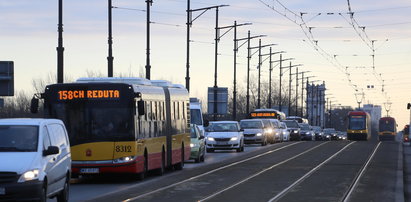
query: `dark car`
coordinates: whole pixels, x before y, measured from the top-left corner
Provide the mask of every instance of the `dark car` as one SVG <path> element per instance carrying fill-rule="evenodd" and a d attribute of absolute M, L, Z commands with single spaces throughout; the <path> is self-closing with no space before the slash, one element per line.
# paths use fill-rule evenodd
<path fill-rule="evenodd" d="M 338 138 L 336 130 L 333 128 L 324 128 L 323 131 L 325 139 L 323 140 L 338 140 Z"/>
<path fill-rule="evenodd" d="M 297 141 L 301 140 L 300 130 L 301 131 L 299 124 L 296 120 L 284 120 L 281 122 L 284 122 L 287 126 L 288 130 L 290 133 L 290 140 L 293 141 Z"/>
<path fill-rule="evenodd" d="M 313 130 L 315 134 L 315 140 L 321 140 L 325 139 L 324 134 L 320 126 L 312 126 Z"/>
<path fill-rule="evenodd" d="M 310 141 L 315 140 L 315 134 L 310 125 L 306 123 L 301 123 L 299 124 L 301 129 L 300 131 L 301 139 L 302 140 L 308 140 Z"/>

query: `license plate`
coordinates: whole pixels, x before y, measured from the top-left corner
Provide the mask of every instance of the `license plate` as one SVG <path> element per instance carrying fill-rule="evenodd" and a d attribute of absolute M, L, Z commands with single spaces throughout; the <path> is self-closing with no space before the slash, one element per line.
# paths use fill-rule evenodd
<path fill-rule="evenodd" d="M 0 195 L 5 195 L 5 188 L 4 187 L 0 187 Z"/>
<path fill-rule="evenodd" d="M 226 142 L 216 142 L 217 145 L 226 145 L 228 143 Z"/>
<path fill-rule="evenodd" d="M 99 168 L 81 168 L 80 171 L 80 173 L 99 173 Z"/>

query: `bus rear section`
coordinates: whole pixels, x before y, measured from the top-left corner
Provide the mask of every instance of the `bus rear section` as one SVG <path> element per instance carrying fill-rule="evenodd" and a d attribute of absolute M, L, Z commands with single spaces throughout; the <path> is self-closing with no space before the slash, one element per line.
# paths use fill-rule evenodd
<path fill-rule="evenodd" d="M 371 126 L 370 117 L 368 113 L 363 111 L 352 111 L 350 112 L 349 112 L 347 117 L 348 121 L 347 132 L 347 139 L 350 140 L 369 140 L 371 137 Z"/>
<path fill-rule="evenodd" d="M 391 141 L 395 140 L 395 139 L 397 132 L 397 128 L 396 130 L 397 125 L 395 119 L 392 117 L 381 117 L 379 121 L 378 140 L 382 141 L 385 140 L 391 140 Z"/>

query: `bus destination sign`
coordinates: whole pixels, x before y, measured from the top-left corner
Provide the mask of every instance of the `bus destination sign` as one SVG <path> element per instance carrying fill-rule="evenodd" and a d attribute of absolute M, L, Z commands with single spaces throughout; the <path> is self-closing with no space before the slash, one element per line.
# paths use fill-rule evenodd
<path fill-rule="evenodd" d="M 251 115 L 251 117 L 275 117 L 276 115 L 276 113 L 274 112 L 252 112 Z"/>
<path fill-rule="evenodd" d="M 67 100 L 86 99 L 119 99 L 120 97 L 120 91 L 118 90 L 61 90 L 59 91 L 58 92 L 58 100 Z"/>

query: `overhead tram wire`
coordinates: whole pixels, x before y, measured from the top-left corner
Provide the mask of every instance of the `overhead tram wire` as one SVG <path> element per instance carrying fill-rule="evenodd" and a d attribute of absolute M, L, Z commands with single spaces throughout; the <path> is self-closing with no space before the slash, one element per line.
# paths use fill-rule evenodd
<path fill-rule="evenodd" d="M 382 78 L 382 74 L 377 72 L 375 68 L 375 53 L 376 49 L 374 45 L 376 41 L 377 40 L 371 40 L 365 30 L 366 26 L 360 26 L 354 17 L 354 13 L 352 10 L 351 5 L 349 0 L 347 0 L 347 3 L 351 22 L 346 19 L 340 12 L 340 14 L 353 28 L 358 35 L 367 46 L 371 49 L 372 53 L 372 72 L 374 76 L 379 83 L 381 83 L 382 87 L 381 92 L 384 99 L 388 101 L 389 98 L 385 92 L 384 94 L 384 79 Z M 362 32 L 359 32 L 357 28 L 361 28 Z M 384 43 L 389 40 L 387 38 L 384 42 Z M 379 48 L 383 45 L 381 45 L 377 48 Z"/>
<path fill-rule="evenodd" d="M 344 72 L 344 66 L 339 63 L 335 56 L 337 55 L 331 55 L 322 49 L 318 44 L 318 40 L 316 40 L 312 34 L 310 27 L 307 26 L 306 22 L 304 22 L 303 15 L 307 13 L 300 13 L 300 15 L 298 15 L 287 8 L 280 2 L 278 0 L 274 0 L 284 9 L 284 12 L 289 12 L 287 13 L 282 13 L 277 9 L 273 6 L 271 6 L 263 1 L 259 0 L 262 3 L 272 10 L 288 19 L 298 26 L 300 26 L 303 32 L 306 36 L 309 41 L 307 41 L 303 40 L 306 42 L 311 46 L 322 56 L 346 75 L 350 86 L 356 91 L 354 92 L 359 92 L 360 90 L 357 85 L 353 84 L 352 80 L 349 76 L 350 74 L 345 70 Z M 355 19 L 354 19 L 352 24 L 356 23 Z M 369 38 L 367 34 L 364 38 L 368 38 L 369 40 Z M 290 17 L 291 16 L 289 15 L 294 16 L 294 18 Z"/>

